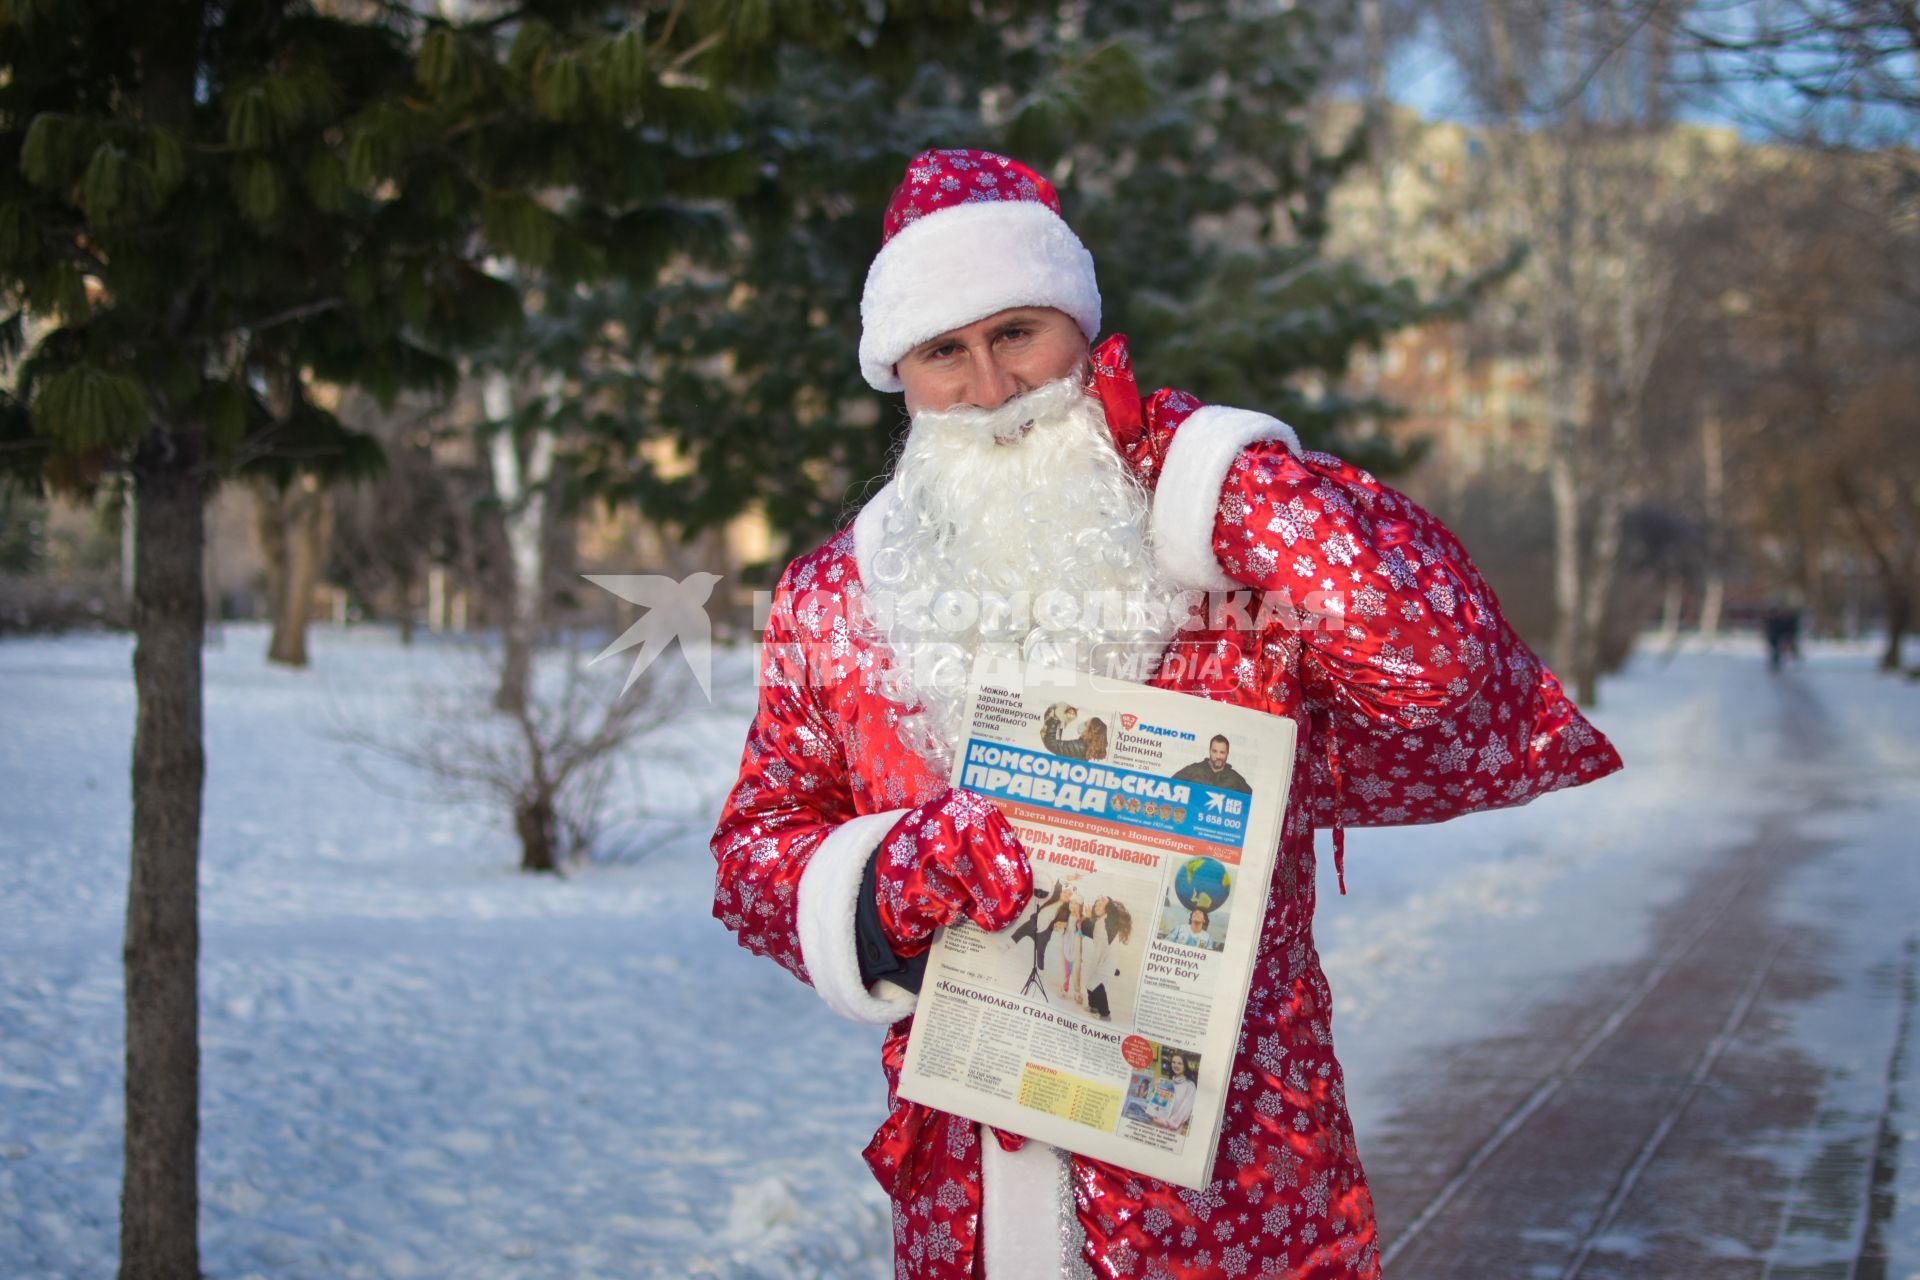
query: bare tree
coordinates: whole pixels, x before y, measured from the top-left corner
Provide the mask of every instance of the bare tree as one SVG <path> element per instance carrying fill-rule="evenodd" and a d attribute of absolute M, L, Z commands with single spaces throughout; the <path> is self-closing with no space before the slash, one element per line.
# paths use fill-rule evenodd
<path fill-rule="evenodd" d="M 481 401 L 488 426 L 487 453 L 507 550 L 496 587 L 502 606 L 503 664 L 495 701 L 496 709 L 510 713 L 524 700 L 533 652 L 540 640 L 539 623 L 545 611 L 549 564 L 547 552 L 562 508 L 555 495 L 555 462 L 559 438 L 550 421 L 562 388 L 559 377 L 547 374 L 537 389 L 528 388 L 501 370 L 488 370 L 481 378 Z"/>
<path fill-rule="evenodd" d="M 407 792 L 412 798 L 484 805 L 510 823 L 521 848 L 520 869 L 529 872 L 561 873 L 567 865 L 591 859 L 607 823 L 615 817 L 659 817 L 644 795 L 627 794 L 621 815 L 608 811 L 607 787 L 626 747 L 671 722 L 688 703 L 693 683 L 675 655 L 667 654 L 623 691 L 626 669 L 613 663 L 595 667 L 578 639 L 568 638 L 531 656 L 520 701 L 502 712 L 491 705 L 505 662 L 502 648 L 490 645 L 456 646 L 456 677 L 418 687 L 399 724 L 386 723 L 358 708 L 343 713 L 332 734 L 337 739 L 415 770 L 424 789 Z M 391 779 L 368 777 L 375 785 L 391 786 Z"/>
<path fill-rule="evenodd" d="M 401 403 L 394 411 L 383 411 L 372 398 L 355 393 L 345 398 L 342 412 L 383 441 L 389 465 L 376 480 L 337 493 L 330 571 L 373 614 L 396 621 L 403 644 L 410 642 L 427 581 L 436 565 L 460 578 L 481 559 L 477 523 L 470 515 L 488 492 L 485 467 L 438 455 L 444 437 L 465 435 L 464 427 L 449 419 L 459 405 Z"/>
<path fill-rule="evenodd" d="M 1912 0 L 1727 0 L 1696 0 L 1673 11 L 1675 54 L 1670 73 L 1675 84 L 1712 93 L 1719 110 L 1781 135 L 1861 146 L 1912 144 L 1920 117 L 1920 14 Z M 1628 22 L 1649 9 L 1649 0 L 1609 0 Z"/>
<path fill-rule="evenodd" d="M 335 494 L 318 478 L 310 475 L 278 480 L 260 475 L 249 482 L 256 503 L 256 525 L 266 563 L 267 589 L 271 627 L 268 660 L 288 666 L 305 667 L 308 661 L 306 638 L 314 593 L 324 571 L 332 535 Z"/>
<path fill-rule="evenodd" d="M 459 676 L 420 688 L 401 726 L 382 726 L 376 714 L 343 718 L 335 736 L 411 767 L 427 787 L 416 796 L 486 805 L 512 824 L 525 872 L 554 872 L 593 855 L 607 815 L 605 791 L 625 747 L 671 720 L 687 701 L 689 684 L 679 658 L 667 653 L 623 692 L 624 669 L 590 664 L 583 635 L 563 628 L 583 610 L 562 610 L 557 581 L 573 552 L 559 432 L 552 423 L 567 386 L 554 376 L 527 377 L 485 369 L 445 411 L 452 421 L 481 421 L 480 448 L 472 476 L 420 458 L 391 469 L 398 494 L 427 493 L 414 535 L 448 544 L 437 549 L 466 569 L 476 568 L 487 589 L 489 615 L 500 623 L 498 641 L 484 635 L 448 646 Z M 363 545 L 355 560 L 371 562 L 384 553 Z M 637 799 L 626 816 L 658 816 Z M 388 452 L 401 451 L 407 431 L 402 423 Z M 402 569 L 372 575 L 395 577 Z"/>
<path fill-rule="evenodd" d="M 1902 455 L 1895 466 L 1835 468 L 1831 477 L 1837 502 L 1856 543 L 1864 550 L 1880 582 L 1885 610 L 1885 636 L 1879 666 L 1884 670 L 1900 669 L 1905 638 L 1920 622 L 1914 606 L 1920 597 L 1920 487 L 1914 483 L 1920 461 L 1909 429 L 1889 433 L 1878 429 L 1890 420 L 1906 423 L 1915 396 L 1920 393 L 1920 379 L 1901 374 L 1869 390 L 1853 405 L 1848 425 L 1896 448 Z"/>
<path fill-rule="evenodd" d="M 1905 206 L 1910 199 L 1900 157 L 1774 148 L 1729 189 L 1724 210 L 1700 225 L 1684 268 L 1693 308 L 1685 346 L 1708 370 L 1703 417 L 1725 441 L 1721 504 L 1729 530 L 1809 606 L 1817 630 L 1833 631 L 1850 583 L 1834 581 L 1849 561 L 1867 565 L 1883 602 L 1888 632 L 1882 666 L 1896 667 L 1920 582 L 1920 448 L 1911 429 L 1911 406 L 1920 387 L 1910 353 L 1920 346 L 1920 223 Z"/>
<path fill-rule="evenodd" d="M 1644 420 L 1651 375 L 1669 329 L 1673 300 L 1666 248 L 1673 228 L 1691 215 L 1712 184 L 1703 172 L 1713 161 L 1694 136 L 1673 132 L 1665 71 L 1673 28 L 1664 10 L 1651 9 L 1629 21 L 1618 11 L 1570 0 L 1444 0 L 1440 26 L 1480 110 L 1489 121 L 1490 186 L 1480 197 L 1509 215 L 1509 229 L 1531 249 L 1530 260 L 1504 292 L 1510 304 L 1503 317 L 1479 319 L 1487 347 L 1534 360 L 1548 404 L 1546 470 L 1553 511 L 1554 663 L 1582 703 L 1592 704 L 1605 660 L 1604 625 L 1618 607 L 1627 512 L 1645 496 L 1648 479 Z"/>

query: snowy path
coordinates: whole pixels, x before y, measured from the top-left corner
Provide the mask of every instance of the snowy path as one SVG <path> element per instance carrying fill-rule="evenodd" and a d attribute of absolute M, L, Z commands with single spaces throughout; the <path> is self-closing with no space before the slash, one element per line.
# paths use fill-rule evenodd
<path fill-rule="evenodd" d="M 1749 657 L 1698 656 L 1683 663 L 1692 687 L 1663 742 L 1694 762 L 1683 775 L 1638 768 L 1637 728 L 1621 734 L 1630 769 L 1618 782 L 1561 798 L 1572 821 L 1564 870 L 1543 884 L 1516 874 L 1497 899 L 1531 917 L 1530 927 L 1482 916 L 1473 945 L 1448 947 L 1394 1002 L 1401 1014 L 1425 999 L 1479 1008 L 1470 1035 L 1427 1037 L 1414 1053 L 1392 1053 L 1384 1027 L 1343 1028 L 1337 1040 L 1360 1080 L 1359 1134 L 1379 1208 L 1389 1274 L 1422 1277 L 1792 1277 L 1912 1276 L 1920 1266 L 1920 1179 L 1898 1167 L 1902 1134 L 1910 1167 L 1920 1114 L 1912 1084 L 1920 861 L 1913 857 L 1920 796 L 1920 688 L 1873 676 L 1861 662 L 1825 662 L 1769 680 Z M 1680 879 L 1681 891 L 1635 902 L 1619 891 L 1633 881 Z"/>
<path fill-rule="evenodd" d="M 747 715 L 742 699 L 688 719 L 639 761 L 697 822 L 644 835 L 659 846 L 636 865 L 532 882 L 512 872 L 512 843 L 477 814 L 399 800 L 349 767 L 326 731 L 340 716 L 405 715 L 408 683 L 437 673 L 431 645 L 410 655 L 376 633 L 316 632 L 316 669 L 304 675 L 268 670 L 259 632 L 237 627 L 208 656 L 209 783 L 203 865 L 203 1252 L 210 1277 L 883 1276 L 885 1205 L 856 1153 L 881 1116 L 876 1032 L 835 1020 L 788 974 L 741 951 L 710 917 L 709 820 L 731 777 Z M 1497 1035 L 1658 946 L 1667 912 L 1789 792 L 1791 762 L 1757 657 L 1709 653 L 1638 665 L 1608 686 L 1599 720 L 1629 759 L 1627 774 L 1523 809 L 1425 829 L 1350 834 L 1349 897 L 1334 896 L 1327 867 L 1320 932 L 1363 1151 L 1392 1163 L 1393 1128 L 1446 1056 Z M 124 892 L 131 687 L 125 638 L 86 637 L 0 643 L 0 1276 L 110 1276 L 119 1165 L 119 928 Z M 1875 1072 L 1884 1102 L 1891 1004 L 1879 969 L 1914 927 L 1911 843 L 1897 824 L 1920 815 L 1920 690 L 1873 678 L 1864 654 L 1835 651 L 1795 675 L 1829 712 L 1835 740 L 1886 777 L 1869 804 L 1806 815 L 1799 829 L 1830 843 L 1826 856 L 1785 877 L 1768 910 L 1807 912 L 1810 930 L 1843 910 L 1862 915 L 1854 950 L 1827 949 L 1837 997 L 1779 1008 L 1783 1038 L 1859 1059 L 1843 1080 L 1822 1059 L 1828 1110 L 1864 1115 Z M 1888 1181 L 1882 1233 L 1911 1275 L 1919 1210 L 1910 1171 Z M 1804 1168 L 1819 1152 L 1783 1141 L 1769 1167 Z M 1913 1138 L 1913 1089 L 1888 1131 Z M 1810 768 L 1840 770 L 1830 742 L 1809 754 Z M 744 667 L 715 681 L 739 691 Z"/>

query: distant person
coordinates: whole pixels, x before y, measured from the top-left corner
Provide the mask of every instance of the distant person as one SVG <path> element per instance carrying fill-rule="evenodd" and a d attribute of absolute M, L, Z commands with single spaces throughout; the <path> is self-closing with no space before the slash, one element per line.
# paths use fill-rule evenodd
<path fill-rule="evenodd" d="M 1228 762 L 1230 743 L 1224 735 L 1216 735 L 1210 740 L 1207 758 L 1184 767 L 1173 775 L 1175 781 L 1202 783 L 1229 790 L 1245 793 L 1251 793 L 1251 786 Z"/>
<path fill-rule="evenodd" d="M 1768 653 L 1769 670 L 1780 671 L 1786 659 L 1800 660 L 1799 634 L 1802 614 L 1799 608 L 1789 603 L 1778 603 L 1769 607 L 1761 620 Z"/>

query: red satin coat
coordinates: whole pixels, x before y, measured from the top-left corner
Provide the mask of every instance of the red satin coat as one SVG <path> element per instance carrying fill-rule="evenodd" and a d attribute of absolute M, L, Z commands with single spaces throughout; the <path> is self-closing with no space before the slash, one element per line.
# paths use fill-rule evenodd
<path fill-rule="evenodd" d="M 1227 609 L 1175 643 L 1218 660 L 1165 668 L 1151 683 L 1295 718 L 1301 729 L 1275 876 L 1233 1066 L 1213 1182 L 1201 1191 L 1178 1188 L 1091 1159 L 1073 1159 L 1075 1205 L 1095 1275 L 1217 1280 L 1276 1275 L 1302 1280 L 1377 1276 L 1374 1210 L 1357 1153 L 1332 1039 L 1330 993 L 1314 944 L 1315 828 L 1423 823 L 1517 803 L 1614 772 L 1622 762 L 1507 623 L 1493 595 L 1451 532 L 1410 500 L 1339 458 L 1264 439 L 1234 456 L 1213 508 L 1212 551 L 1231 579 L 1262 591 L 1345 601 L 1344 624 L 1304 629 L 1255 608 Z M 766 631 L 759 710 L 712 846 L 718 862 L 715 913 L 745 945 L 810 980 L 796 932 L 797 890 L 810 858 L 841 823 L 923 802 L 946 783 L 899 742 L 896 709 L 875 686 L 883 650 L 860 614 L 861 580 L 851 526 L 782 574 Z M 897 1274 L 927 1280 L 964 1280 L 973 1275 L 980 1208 L 979 1128 L 894 1095 L 911 1019 L 891 1026 L 882 1051 L 891 1112 L 864 1154 L 893 1199 Z M 1096 381 L 1117 435 L 1155 481 L 1173 439 L 1201 403 L 1180 392 L 1135 393 L 1123 339 L 1096 352 Z"/>

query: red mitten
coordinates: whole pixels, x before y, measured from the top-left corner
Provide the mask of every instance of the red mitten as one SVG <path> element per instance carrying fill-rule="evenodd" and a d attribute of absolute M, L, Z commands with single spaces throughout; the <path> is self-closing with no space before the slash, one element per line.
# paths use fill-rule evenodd
<path fill-rule="evenodd" d="M 1162 389 L 1143 401 L 1138 391 L 1125 335 L 1112 335 L 1090 354 L 1090 387 L 1102 405 L 1117 450 L 1150 493 L 1156 486 L 1173 436 L 1180 423 L 1201 406 L 1197 399 L 1181 391 Z"/>
<path fill-rule="evenodd" d="M 997 931 L 1014 923 L 1033 895 L 1028 856 L 1007 820 L 993 804 L 970 790 L 949 789 L 901 817 L 884 839 L 875 854 L 878 911 L 882 926 L 897 955 L 908 957 L 925 952 L 936 929 L 967 917 L 987 931 Z"/>

